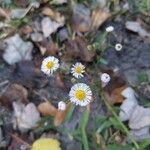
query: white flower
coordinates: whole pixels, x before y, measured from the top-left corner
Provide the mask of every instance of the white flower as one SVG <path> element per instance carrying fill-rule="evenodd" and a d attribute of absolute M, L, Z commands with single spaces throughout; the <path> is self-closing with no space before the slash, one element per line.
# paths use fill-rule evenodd
<path fill-rule="evenodd" d="M 79 78 L 83 77 L 83 73 L 86 71 L 84 70 L 85 68 L 86 67 L 79 62 L 78 62 L 74 65 L 73 66 L 71 69 L 71 73 L 72 73 L 74 77 Z"/>
<path fill-rule="evenodd" d="M 66 103 L 62 101 L 61 100 L 58 104 L 58 109 L 62 111 L 65 111 L 66 109 Z"/>
<path fill-rule="evenodd" d="M 119 43 L 115 45 L 116 52 L 117 51 L 121 51 L 122 49 L 122 45 Z"/>
<path fill-rule="evenodd" d="M 106 28 L 106 32 L 110 32 L 114 31 L 114 27 L 112 26 L 110 26 Z"/>
<path fill-rule="evenodd" d="M 78 83 L 73 86 L 72 87 L 69 93 L 70 101 L 76 104 L 76 105 L 85 106 L 89 104 L 92 99 L 92 92 L 89 86 L 83 83 Z"/>
<path fill-rule="evenodd" d="M 42 63 L 41 67 L 41 71 L 45 73 L 45 74 L 49 76 L 53 74 L 59 67 L 59 60 L 53 56 L 49 56 L 45 58 Z"/>

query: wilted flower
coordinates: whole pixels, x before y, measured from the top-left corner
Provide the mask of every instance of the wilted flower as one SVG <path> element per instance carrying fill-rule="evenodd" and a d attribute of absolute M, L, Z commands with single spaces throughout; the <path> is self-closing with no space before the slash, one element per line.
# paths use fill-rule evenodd
<path fill-rule="evenodd" d="M 84 70 L 85 68 L 86 67 L 79 62 L 78 62 L 74 65 L 73 66 L 71 69 L 71 73 L 72 73 L 74 77 L 79 78 L 83 77 L 83 73 L 86 71 Z"/>
<path fill-rule="evenodd" d="M 71 89 L 69 93 L 70 101 L 76 104 L 76 105 L 85 106 L 89 104 L 92 99 L 92 92 L 89 86 L 83 83 L 78 83 L 74 85 Z"/>
<path fill-rule="evenodd" d="M 111 79 L 109 75 L 110 74 L 104 73 L 103 73 L 100 78 L 101 78 L 103 88 L 104 87 L 105 87 L 110 80 Z"/>
<path fill-rule="evenodd" d="M 109 26 L 106 28 L 106 32 L 110 32 L 114 31 L 114 27 L 113 26 Z"/>
<path fill-rule="evenodd" d="M 41 67 L 41 71 L 45 73 L 45 74 L 49 76 L 53 74 L 59 67 L 59 60 L 53 56 L 49 56 L 45 58 L 42 63 Z"/>
<path fill-rule="evenodd" d="M 115 45 L 116 52 L 117 51 L 121 51 L 122 49 L 122 45 L 119 43 Z"/>

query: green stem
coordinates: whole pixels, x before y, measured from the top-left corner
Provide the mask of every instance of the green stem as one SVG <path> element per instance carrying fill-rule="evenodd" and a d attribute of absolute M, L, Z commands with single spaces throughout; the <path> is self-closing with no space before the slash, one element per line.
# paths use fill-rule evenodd
<path fill-rule="evenodd" d="M 89 116 L 89 112 L 88 108 L 86 108 L 83 113 L 80 121 L 80 129 L 83 143 L 83 146 L 84 150 L 89 150 L 88 139 L 87 140 L 86 129 L 85 131 L 88 122 Z"/>
<path fill-rule="evenodd" d="M 88 140 L 86 134 L 85 129 L 81 129 L 82 138 L 83 140 L 83 144 L 84 150 L 89 150 L 88 144 Z"/>
<path fill-rule="evenodd" d="M 139 150 L 139 146 L 132 136 L 129 131 L 119 118 L 114 110 L 105 96 L 102 90 L 102 89 L 101 87 L 101 92 L 100 93 L 101 97 L 109 111 L 111 111 L 111 112 L 116 119 L 122 127 L 127 135 L 135 146 L 137 150 L 138 148 Z"/>

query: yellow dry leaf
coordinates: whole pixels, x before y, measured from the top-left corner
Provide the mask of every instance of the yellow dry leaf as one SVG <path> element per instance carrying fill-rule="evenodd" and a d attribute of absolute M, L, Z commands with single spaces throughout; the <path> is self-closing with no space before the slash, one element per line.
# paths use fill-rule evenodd
<path fill-rule="evenodd" d="M 50 138 L 42 138 L 37 140 L 33 143 L 32 148 L 31 150 L 61 150 L 60 146 L 60 142 L 58 140 Z"/>

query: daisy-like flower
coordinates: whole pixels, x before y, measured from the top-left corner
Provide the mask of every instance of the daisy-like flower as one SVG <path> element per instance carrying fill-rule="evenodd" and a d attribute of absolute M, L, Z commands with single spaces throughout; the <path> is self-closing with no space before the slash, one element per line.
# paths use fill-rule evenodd
<path fill-rule="evenodd" d="M 78 62 L 74 65 L 73 66 L 71 69 L 71 73 L 72 73 L 74 77 L 79 78 L 83 77 L 83 73 L 85 72 L 85 66 L 83 65 L 79 62 Z"/>
<path fill-rule="evenodd" d="M 106 32 L 110 32 L 114 31 L 114 27 L 113 26 L 109 26 L 106 28 Z"/>
<path fill-rule="evenodd" d="M 119 43 L 115 45 L 116 52 L 117 51 L 121 51 L 122 49 L 122 45 Z"/>
<path fill-rule="evenodd" d="M 50 76 L 59 68 L 59 60 L 53 56 L 49 56 L 47 57 L 42 61 L 41 70 L 43 72 L 47 75 Z"/>
<path fill-rule="evenodd" d="M 92 92 L 89 86 L 83 83 L 78 83 L 73 86 L 72 87 L 69 93 L 70 101 L 76 104 L 76 105 L 85 106 L 89 104 L 92 99 Z"/>

